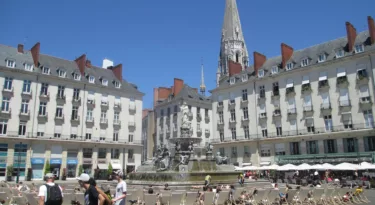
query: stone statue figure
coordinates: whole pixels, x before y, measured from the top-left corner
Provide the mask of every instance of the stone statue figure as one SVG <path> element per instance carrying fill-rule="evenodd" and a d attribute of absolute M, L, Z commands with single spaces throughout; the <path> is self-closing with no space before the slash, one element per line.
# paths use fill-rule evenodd
<path fill-rule="evenodd" d="M 225 155 L 225 157 L 221 157 L 220 154 L 220 152 L 217 152 L 216 159 L 216 163 L 217 165 L 226 164 L 228 163 L 228 159 Z"/>
<path fill-rule="evenodd" d="M 180 109 L 182 112 L 182 117 L 181 128 L 186 129 L 190 129 L 189 115 L 189 109 L 186 103 L 187 102 L 183 102 L 180 108 Z"/>
<path fill-rule="evenodd" d="M 183 165 L 187 165 L 189 160 L 189 155 L 188 155 L 182 154 L 184 155 L 180 155 L 180 164 Z"/>
<path fill-rule="evenodd" d="M 209 142 L 208 145 L 206 147 L 206 153 L 211 153 L 213 149 L 213 147 Z"/>
<path fill-rule="evenodd" d="M 167 147 L 167 145 L 163 145 L 165 146 L 158 146 L 157 152 L 158 154 L 154 163 L 154 165 L 157 169 L 157 171 L 164 171 L 168 169 L 169 167 L 170 157 L 170 153 Z"/>
<path fill-rule="evenodd" d="M 192 140 L 189 144 L 188 149 L 188 151 L 193 152 L 194 149 L 194 145 Z"/>
<path fill-rule="evenodd" d="M 176 153 L 180 152 L 181 150 L 181 146 L 179 142 L 177 140 L 175 143 L 175 149 Z"/>

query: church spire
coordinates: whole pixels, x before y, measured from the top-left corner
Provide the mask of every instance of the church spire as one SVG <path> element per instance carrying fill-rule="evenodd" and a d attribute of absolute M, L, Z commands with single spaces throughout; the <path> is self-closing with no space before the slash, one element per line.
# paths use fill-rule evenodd
<path fill-rule="evenodd" d="M 203 58 L 201 61 L 201 78 L 200 91 L 202 95 L 205 95 L 206 85 L 205 87 L 204 80 L 204 73 Z"/>
<path fill-rule="evenodd" d="M 221 43 L 220 58 L 220 62 L 221 74 L 228 74 L 228 61 L 230 60 L 235 62 L 241 64 L 244 70 L 248 63 L 248 53 L 243 34 L 240 19 L 238 10 L 236 0 L 226 0 L 225 12 L 223 25 L 222 32 Z"/>

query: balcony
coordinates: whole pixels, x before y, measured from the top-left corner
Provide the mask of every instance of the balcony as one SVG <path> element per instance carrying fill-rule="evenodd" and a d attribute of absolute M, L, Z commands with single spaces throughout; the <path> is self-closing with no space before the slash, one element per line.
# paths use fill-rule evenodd
<path fill-rule="evenodd" d="M 29 120 L 30 118 L 30 110 L 25 110 L 27 111 L 22 112 L 22 110 L 20 110 L 19 118 L 22 120 Z"/>
<path fill-rule="evenodd" d="M 66 103 L 66 99 L 65 95 L 56 95 L 56 103 L 59 104 L 65 104 Z"/>
<path fill-rule="evenodd" d="M 198 134 L 202 134 L 202 129 L 201 128 L 197 128 L 197 132 Z"/>
<path fill-rule="evenodd" d="M 280 117 L 281 115 L 281 110 L 279 109 L 275 109 L 273 113 L 273 117 Z"/>
<path fill-rule="evenodd" d="M 100 124 L 103 125 L 107 125 L 108 123 L 108 119 L 106 118 L 101 118 L 100 120 Z"/>
<path fill-rule="evenodd" d="M 78 97 L 73 96 L 72 100 L 72 104 L 75 105 L 80 105 L 81 103 L 81 99 L 82 98 Z"/>
<path fill-rule="evenodd" d="M 313 112 L 313 106 L 311 105 L 304 105 L 303 107 L 303 111 L 306 113 Z"/>
<path fill-rule="evenodd" d="M 117 119 L 114 119 L 113 124 L 113 126 L 120 127 L 121 125 L 121 120 Z"/>
<path fill-rule="evenodd" d="M 7 96 L 10 97 L 14 95 L 14 91 L 13 87 L 9 88 L 3 87 L 3 88 L 2 92 L 3 96 Z"/>
<path fill-rule="evenodd" d="M 288 115 L 296 115 L 297 113 L 296 108 L 289 108 L 288 111 Z"/>
<path fill-rule="evenodd" d="M 193 119 L 193 115 L 192 111 L 189 110 L 187 114 L 190 121 L 191 120 Z"/>
<path fill-rule="evenodd" d="M 322 103 L 320 107 L 321 109 L 321 111 L 331 111 L 332 110 L 331 105 L 330 103 Z"/>
<path fill-rule="evenodd" d="M 261 119 L 266 119 L 267 117 L 267 113 L 265 112 L 261 113 L 259 115 L 260 120 Z"/>
<path fill-rule="evenodd" d="M 236 103 L 235 104 L 235 100 L 233 99 L 232 99 L 228 101 L 228 107 L 230 108 L 234 108 Z"/>
<path fill-rule="evenodd" d="M 344 87 L 349 85 L 349 83 L 347 77 L 348 76 L 340 76 L 342 77 L 337 77 L 337 78 L 336 82 L 337 86 L 341 86 Z"/>
<path fill-rule="evenodd" d="M 197 122 L 201 122 L 202 121 L 202 117 L 200 113 L 197 113 Z"/>
<path fill-rule="evenodd" d="M 94 118 L 92 117 L 86 117 L 86 123 L 89 124 L 94 124 Z"/>
<path fill-rule="evenodd" d="M 49 92 L 45 93 L 47 92 L 41 92 L 39 97 L 41 101 L 49 101 L 50 97 L 50 96 Z"/>
<path fill-rule="evenodd" d="M 219 111 L 223 110 L 223 102 L 218 102 L 217 107 L 217 108 Z"/>
<path fill-rule="evenodd" d="M 87 107 L 90 108 L 95 108 L 95 101 L 93 100 L 87 100 Z"/>
<path fill-rule="evenodd" d="M 159 118 L 159 124 L 162 128 L 164 124 L 164 117 L 163 116 Z"/>
<path fill-rule="evenodd" d="M 121 103 L 114 103 L 114 110 L 119 111 L 123 110 L 122 109 Z"/>
<path fill-rule="evenodd" d="M 64 121 L 64 115 L 63 114 L 59 116 L 57 115 L 55 115 L 55 120 L 60 121 Z"/>
<path fill-rule="evenodd" d="M 129 106 L 129 112 L 135 113 L 134 112 L 136 111 L 136 107 L 135 103 L 130 103 Z"/>
<path fill-rule="evenodd" d="M 166 117 L 166 124 L 169 125 L 170 123 L 170 118 L 168 114 Z"/>
<path fill-rule="evenodd" d="M 224 122 L 222 121 L 218 121 L 217 124 L 218 129 L 222 129 L 224 126 Z"/>
<path fill-rule="evenodd" d="M 358 70 L 357 73 L 357 84 L 368 84 L 368 82 L 369 80 L 367 71 L 364 69 L 362 70 Z"/>
<path fill-rule="evenodd" d="M 1 108 L 0 112 L 0 116 L 6 118 L 10 118 L 11 116 L 11 108 L 5 109 Z"/>
<path fill-rule="evenodd" d="M 303 84 L 301 88 L 302 95 L 303 94 L 305 94 L 313 92 L 312 91 L 312 89 L 310 83 L 306 83 L 308 84 Z"/>
<path fill-rule="evenodd" d="M 136 127 L 134 126 L 136 126 L 134 121 L 129 121 L 128 124 L 129 127 L 134 128 Z"/>
<path fill-rule="evenodd" d="M 241 100 L 241 105 L 246 106 L 248 105 L 248 97 L 246 96 L 247 97 L 242 97 Z"/>
<path fill-rule="evenodd" d="M 280 97 L 280 94 L 279 89 L 274 89 L 272 92 L 272 96 L 275 100 L 276 99 Z"/>
<path fill-rule="evenodd" d="M 266 97 L 265 92 L 264 90 L 260 92 L 258 98 L 258 100 L 265 100 Z"/>
<path fill-rule="evenodd" d="M 286 95 L 294 95 L 295 93 L 295 91 L 294 87 L 288 87 L 290 88 L 286 88 Z"/>
<path fill-rule="evenodd" d="M 207 139 L 210 135 L 210 130 L 209 129 L 205 129 L 205 135 Z"/>
<path fill-rule="evenodd" d="M 371 105 L 372 103 L 372 101 L 370 96 L 366 96 L 368 97 L 361 97 L 359 100 L 360 105 L 362 106 Z"/>
<path fill-rule="evenodd" d="M 235 118 L 231 118 L 233 117 L 229 118 L 229 123 L 230 125 L 234 125 L 236 122 L 236 118 L 234 117 Z"/>
<path fill-rule="evenodd" d="M 108 110 L 109 106 L 109 103 L 107 102 L 102 101 L 101 104 L 101 109 L 104 110 Z"/>
<path fill-rule="evenodd" d="M 349 100 L 339 100 L 339 104 L 340 108 L 351 107 L 351 101 Z"/>
<path fill-rule="evenodd" d="M 46 121 L 48 118 L 48 113 L 46 112 L 44 113 L 38 113 L 38 120 Z"/>
<path fill-rule="evenodd" d="M 323 90 L 324 89 L 328 89 L 329 88 L 329 84 L 327 79 L 323 80 L 320 80 L 318 84 L 319 89 Z"/>
<path fill-rule="evenodd" d="M 78 124 L 80 120 L 80 118 L 77 114 L 76 116 L 72 116 L 71 119 L 71 123 L 74 124 Z"/>
<path fill-rule="evenodd" d="M 210 119 L 209 115 L 205 115 L 205 122 L 209 122 L 210 120 Z"/>
<path fill-rule="evenodd" d="M 31 99 L 32 97 L 32 91 L 31 90 L 29 91 L 22 91 L 21 96 L 23 99 Z"/>
<path fill-rule="evenodd" d="M 275 156 L 275 161 L 279 164 L 286 164 L 291 163 L 295 164 L 308 163 L 312 164 L 321 163 L 331 163 L 350 162 L 355 163 L 357 164 L 361 162 L 366 161 L 371 163 L 373 161 L 373 157 L 374 153 L 372 152 L 355 152 L 351 153 L 338 153 L 320 154 L 316 154 L 294 155 L 283 155 Z"/>
<path fill-rule="evenodd" d="M 177 118 L 178 114 L 176 113 L 177 112 L 173 113 L 173 122 L 177 122 Z"/>
<path fill-rule="evenodd" d="M 248 116 L 244 117 L 246 116 L 242 116 L 241 119 L 241 120 L 244 124 L 244 122 L 249 122 L 249 120 Z"/>

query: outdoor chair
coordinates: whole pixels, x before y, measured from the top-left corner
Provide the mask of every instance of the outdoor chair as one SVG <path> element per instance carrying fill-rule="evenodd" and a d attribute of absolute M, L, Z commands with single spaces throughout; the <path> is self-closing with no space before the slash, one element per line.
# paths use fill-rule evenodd
<path fill-rule="evenodd" d="M 2 205 L 9 205 L 10 199 L 9 194 L 5 192 L 0 192 L 0 198 L 4 200 L 5 200 L 5 204 Z"/>
<path fill-rule="evenodd" d="M 64 194 L 63 205 L 70 205 L 72 201 L 76 201 L 76 197 L 75 194 Z"/>
<path fill-rule="evenodd" d="M 238 199 L 241 195 L 241 192 L 245 190 L 244 189 L 243 187 L 241 188 L 236 188 L 234 195 L 234 200 Z"/>
<path fill-rule="evenodd" d="M 205 192 L 205 196 L 204 205 L 212 205 L 214 201 L 213 200 L 216 193 L 212 192 Z"/>
<path fill-rule="evenodd" d="M 338 204 L 335 201 L 334 192 L 335 194 L 335 189 L 333 188 L 330 188 L 326 189 L 324 197 L 324 199 L 323 199 L 325 204 L 335 204 L 333 205 Z"/>
<path fill-rule="evenodd" d="M 268 189 L 258 189 L 257 192 L 257 194 L 253 195 L 253 199 L 255 202 L 255 204 L 262 204 L 263 200 L 267 198 L 268 194 L 271 191 Z"/>
<path fill-rule="evenodd" d="M 305 202 L 310 203 L 308 197 L 308 192 L 311 190 L 307 189 L 299 189 L 301 190 L 297 191 L 297 197 L 294 198 L 296 198 L 296 202 L 299 203 L 303 204 L 305 201 L 306 198 L 308 200 Z"/>
<path fill-rule="evenodd" d="M 156 201 L 156 194 L 145 194 L 144 197 L 145 201 L 144 199 L 145 205 L 155 205 Z"/>
<path fill-rule="evenodd" d="M 25 193 L 24 195 L 26 199 L 30 204 L 31 205 L 38 205 L 38 200 L 35 199 L 35 195 L 32 193 Z"/>
<path fill-rule="evenodd" d="M 183 192 L 172 192 L 171 198 L 170 201 L 170 205 L 180 205 L 183 203 L 181 203 L 183 195 Z"/>
<path fill-rule="evenodd" d="M 219 194 L 218 200 L 217 201 L 217 205 L 222 205 L 228 200 L 229 192 L 230 191 L 221 191 Z"/>
<path fill-rule="evenodd" d="M 280 197 L 279 195 L 280 191 L 278 190 L 270 190 L 269 194 L 267 195 L 265 204 L 272 204 L 276 201 L 280 201 Z"/>
<path fill-rule="evenodd" d="M 297 191 L 298 190 L 288 190 L 288 198 L 286 200 L 286 204 L 289 205 L 296 204 L 295 195 L 296 197 Z"/>
<path fill-rule="evenodd" d="M 313 190 L 312 202 L 314 205 L 321 204 L 325 205 L 326 204 L 324 200 L 324 191 L 326 191 L 322 188 L 317 188 Z"/>
<path fill-rule="evenodd" d="M 187 192 L 186 195 L 184 202 L 184 205 L 192 205 L 196 202 L 197 198 L 197 192 Z"/>

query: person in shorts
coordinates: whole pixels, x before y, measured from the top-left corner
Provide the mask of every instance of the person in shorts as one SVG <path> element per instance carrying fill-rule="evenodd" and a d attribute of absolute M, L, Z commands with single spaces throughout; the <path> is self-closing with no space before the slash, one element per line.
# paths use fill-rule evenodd
<path fill-rule="evenodd" d="M 125 181 L 123 179 L 123 172 L 120 170 L 116 170 L 113 175 L 118 182 L 117 186 L 116 187 L 116 191 L 115 196 L 112 200 L 112 202 L 116 205 L 125 205 L 126 201 L 126 197 L 127 185 Z"/>
<path fill-rule="evenodd" d="M 46 180 L 46 184 L 40 186 L 38 195 L 39 199 L 39 205 L 50 205 L 48 204 L 54 205 L 58 205 L 63 203 L 63 193 L 62 188 L 58 185 L 54 183 L 55 176 L 51 173 L 47 173 L 44 178 Z M 59 190 L 53 190 L 58 187 Z M 52 200 L 51 196 L 54 195 L 54 197 Z M 51 193 L 52 190 L 55 193 Z M 60 193 L 57 192 L 61 191 L 60 192 Z"/>

